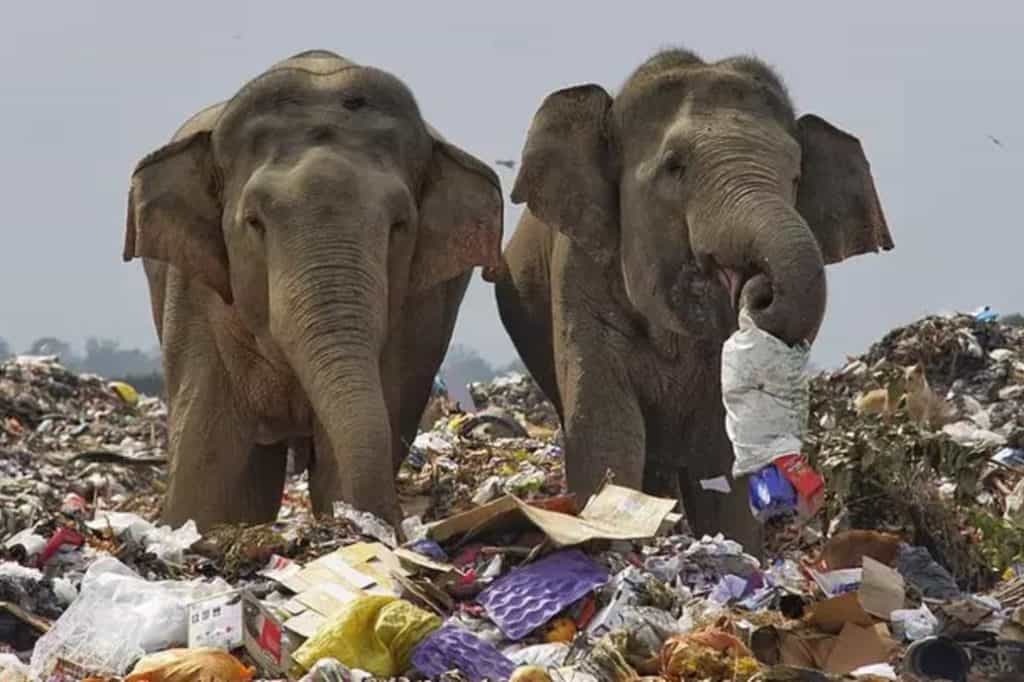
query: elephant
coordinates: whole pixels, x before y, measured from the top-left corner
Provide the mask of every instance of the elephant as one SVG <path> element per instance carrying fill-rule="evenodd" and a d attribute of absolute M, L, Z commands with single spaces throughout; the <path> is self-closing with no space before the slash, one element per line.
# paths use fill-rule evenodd
<path fill-rule="evenodd" d="M 556 90 L 543 100 L 530 125 L 510 201 L 526 205 L 493 278 L 500 317 L 521 359 L 555 407 L 562 424 L 567 484 L 581 498 L 595 493 L 610 470 L 617 483 L 676 500 L 697 534 L 722 532 L 756 552 L 763 546 L 763 529 L 750 512 L 746 478 L 732 479 L 733 450 L 725 430 L 720 371 L 723 342 L 738 328 L 739 312 L 745 309 L 756 326 L 791 345 L 815 340 L 827 304 L 825 266 L 859 254 L 893 249 L 892 239 L 860 141 L 814 114 L 797 117 L 782 79 L 759 59 L 741 56 L 708 63 L 686 49 L 667 49 L 642 62 L 614 97 L 597 83 Z M 700 482 L 725 475 L 730 492 L 720 492 Z"/>
<path fill-rule="evenodd" d="M 164 523 L 178 524 L 192 518 L 201 530 L 220 523 L 259 523 L 275 519 L 280 506 L 290 445 L 297 462 L 309 451 L 309 490 L 314 514 L 329 514 L 339 499 L 397 525 L 402 517 L 394 476 L 411 442 L 453 332 L 459 308 L 475 266 L 494 267 L 500 260 L 503 206 L 500 182 L 494 170 L 448 141 L 424 121 L 411 90 L 393 74 L 314 49 L 279 62 L 246 83 L 228 99 L 197 113 L 163 146 L 142 158 L 132 173 L 123 259 L 142 258 L 163 359 L 169 411 L 169 480 L 161 512 Z"/>

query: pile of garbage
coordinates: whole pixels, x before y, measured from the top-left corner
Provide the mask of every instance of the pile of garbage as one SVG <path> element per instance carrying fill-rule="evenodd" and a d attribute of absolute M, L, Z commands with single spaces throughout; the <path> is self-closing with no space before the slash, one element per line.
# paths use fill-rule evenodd
<path fill-rule="evenodd" d="M 161 400 L 139 396 L 131 387 L 118 382 L 109 383 L 96 376 L 75 374 L 61 366 L 55 357 L 24 356 L 0 363 L 0 537 L 49 519 L 54 509 L 74 510 L 98 504 L 111 508 L 153 508 L 162 493 L 167 441 L 166 409 Z"/>
<path fill-rule="evenodd" d="M 900 532 L 916 545 L 926 546 L 965 588 L 987 588 L 1009 568 L 1024 561 L 1024 397 L 1024 329 L 969 315 L 931 316 L 892 332 L 842 369 L 817 376 L 811 383 L 811 419 L 805 447 L 829 483 L 825 528 L 879 529 Z"/>
<path fill-rule="evenodd" d="M 311 516 L 306 473 L 289 476 L 279 520 L 259 526 L 222 526 L 200 534 L 191 523 L 172 529 L 157 522 L 165 474 L 166 410 L 159 400 L 137 396 L 130 387 L 70 373 L 51 358 L 19 358 L 0 365 L 0 511 L 0 681 L 291 680 L 314 682 L 383 678 L 599 682 L 717 680 L 968 679 L 1024 670 L 1024 569 L 1020 553 L 1020 416 L 1014 387 L 1024 384 L 1024 335 L 997 322 L 959 316 L 929 318 L 891 333 L 861 358 L 812 380 L 807 451 L 828 482 L 826 505 L 813 519 L 773 519 L 767 559 L 756 558 L 726 537 L 692 537 L 671 501 L 608 483 L 588 501 L 566 494 L 555 414 L 530 379 L 510 378 L 472 386 L 477 412 L 445 408 L 419 433 L 397 479 L 407 518 L 400 529 L 340 502 L 329 519 Z"/>
<path fill-rule="evenodd" d="M 556 412 L 532 377 L 528 374 L 513 372 L 486 382 L 471 383 L 468 388 L 476 409 L 498 408 L 512 414 L 525 426 L 555 432 L 559 427 L 559 420 Z"/>

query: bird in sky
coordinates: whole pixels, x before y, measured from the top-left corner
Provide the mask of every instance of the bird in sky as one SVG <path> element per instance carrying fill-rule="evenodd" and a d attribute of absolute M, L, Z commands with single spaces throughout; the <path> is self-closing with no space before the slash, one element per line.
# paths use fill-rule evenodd
<path fill-rule="evenodd" d="M 987 134 L 987 137 L 996 145 L 1000 147 L 1005 148 L 1002 142 L 991 134 Z"/>

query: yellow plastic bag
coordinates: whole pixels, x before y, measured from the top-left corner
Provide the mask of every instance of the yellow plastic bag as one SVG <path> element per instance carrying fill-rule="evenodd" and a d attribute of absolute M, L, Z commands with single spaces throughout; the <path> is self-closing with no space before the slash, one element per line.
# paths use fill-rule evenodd
<path fill-rule="evenodd" d="M 193 649 L 173 649 L 146 656 L 140 659 L 129 676 L 125 678 L 125 682 L 250 682 L 253 678 L 255 670 L 245 666 L 236 658 L 229 653 L 215 648 L 197 648 Z"/>
<path fill-rule="evenodd" d="M 358 668 L 379 677 L 394 677 L 408 669 L 414 647 L 432 632 L 441 626 L 440 618 L 417 607 L 406 601 L 387 596 L 364 596 L 351 602 L 296 651 L 292 657 L 304 670 L 309 670 L 320 658 L 333 657 L 349 668 Z"/>
<path fill-rule="evenodd" d="M 137 405 L 139 398 L 137 391 L 129 384 L 122 382 L 111 382 L 108 387 L 115 392 L 126 404 L 133 407 Z"/>

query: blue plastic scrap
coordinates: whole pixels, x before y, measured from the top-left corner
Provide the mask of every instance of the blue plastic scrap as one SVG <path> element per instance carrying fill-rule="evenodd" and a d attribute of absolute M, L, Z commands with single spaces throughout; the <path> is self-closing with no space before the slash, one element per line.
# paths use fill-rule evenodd
<path fill-rule="evenodd" d="M 990 306 L 985 305 L 974 312 L 974 316 L 977 321 L 984 322 L 991 322 L 998 319 L 998 313 L 992 310 Z"/>
<path fill-rule="evenodd" d="M 1024 450 L 1015 448 L 1005 447 L 995 454 L 992 458 L 993 461 L 1008 467 L 1017 467 L 1024 468 Z"/>
<path fill-rule="evenodd" d="M 749 479 L 749 501 L 754 517 L 764 521 L 780 515 L 795 511 L 799 503 L 797 491 L 775 465 L 770 465 L 751 475 Z"/>

